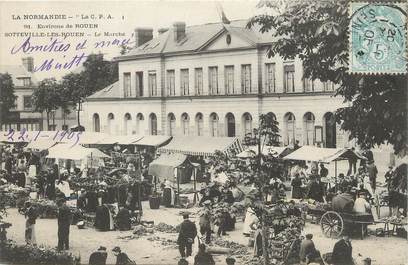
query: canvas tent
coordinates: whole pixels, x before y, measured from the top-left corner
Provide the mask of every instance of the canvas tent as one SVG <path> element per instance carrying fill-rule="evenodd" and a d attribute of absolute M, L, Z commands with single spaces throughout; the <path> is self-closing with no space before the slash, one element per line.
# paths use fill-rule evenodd
<path fill-rule="evenodd" d="M 60 143 L 48 149 L 49 153 L 46 158 L 67 159 L 76 160 L 80 160 L 88 158 L 107 158 L 110 157 L 99 150 L 95 148 L 88 148 L 78 145 L 71 146 L 73 145 L 71 144 Z"/>
<path fill-rule="evenodd" d="M 144 136 L 135 142 L 132 143 L 132 145 L 139 146 L 143 146 L 158 147 L 164 145 L 169 142 L 172 137 L 171 136 L 155 135 L 147 135 L 145 136 Z"/>
<path fill-rule="evenodd" d="M 264 146 L 262 149 L 262 154 L 265 155 L 273 155 L 279 157 L 281 157 L 287 155 L 292 150 L 288 147 L 282 147 L 268 146 Z M 238 158 L 248 158 L 255 157 L 258 153 L 258 146 L 250 146 L 249 148 L 245 150 L 238 154 L 237 155 Z"/>
<path fill-rule="evenodd" d="M 238 153 L 243 150 L 242 146 L 238 138 L 232 137 L 215 137 L 193 136 L 175 136 L 169 144 L 158 149 L 159 152 L 164 153 L 179 153 L 187 155 L 204 156 L 204 157 L 213 155 L 217 150 L 223 152 L 227 154 L 231 154 L 233 152 Z"/>
<path fill-rule="evenodd" d="M 50 139 L 40 139 L 42 140 L 32 141 L 28 143 L 28 145 L 24 148 L 37 151 L 41 151 L 46 150 L 57 144 L 57 142 L 53 141 Z"/>
<path fill-rule="evenodd" d="M 288 160 L 293 160 L 308 161 L 324 163 L 329 163 L 333 161 L 346 160 L 350 158 L 354 157 L 358 159 L 366 159 L 365 157 L 350 149 L 344 148 L 343 149 L 339 148 L 323 148 L 312 146 L 303 146 L 296 150 L 283 158 L 283 159 Z"/>

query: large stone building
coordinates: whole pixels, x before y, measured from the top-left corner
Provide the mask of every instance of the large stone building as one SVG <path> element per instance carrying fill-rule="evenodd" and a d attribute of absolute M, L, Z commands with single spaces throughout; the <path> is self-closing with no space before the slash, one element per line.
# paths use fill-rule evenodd
<path fill-rule="evenodd" d="M 22 58 L 22 65 L 0 65 L 0 73 L 8 73 L 12 78 L 14 86 L 14 94 L 16 97 L 14 108 L 10 110 L 10 112 L 7 117 L 3 116 L 0 122 L 1 130 L 6 131 L 10 129 L 19 130 L 24 128 L 28 130 L 38 130 L 42 128 L 42 120 L 41 113 L 36 112 L 32 112 L 31 96 L 38 84 L 38 82 L 33 73 L 33 57 Z"/>
<path fill-rule="evenodd" d="M 270 33 L 261 34 L 257 28 L 246 29 L 246 21 L 240 19 L 229 24 L 215 23 L 186 27 L 184 22 L 175 22 L 170 29 L 160 29 L 156 38 L 153 38 L 153 30 L 148 28 L 136 28 L 135 33 L 137 47 L 125 55 L 115 58 L 119 63 L 119 81 L 101 90 L 89 97 L 83 105 L 82 120 L 87 130 L 107 132 L 113 134 L 165 134 L 170 135 L 243 136 L 257 126 L 259 114 L 272 112 L 279 123 L 283 144 L 289 144 L 297 140 L 302 144 L 320 144 L 327 147 L 341 147 L 348 144 L 347 137 L 334 122 L 333 112 L 344 105 L 342 97 L 334 97 L 335 84 L 303 79 L 302 64 L 300 60 L 285 60 L 276 56 L 268 59 L 267 48 L 274 40 Z"/>
<path fill-rule="evenodd" d="M 71 113 L 64 113 L 60 108 L 50 113 L 49 127 L 47 128 L 48 123 L 47 122 L 46 113 L 34 112 L 31 102 L 32 94 L 37 88 L 39 83 L 34 72 L 34 59 L 31 57 L 24 57 L 21 65 L 0 65 L 0 73 L 8 73 L 12 78 L 14 86 L 14 95 L 16 96 L 15 107 L 11 109 L 8 117 L 3 117 L 0 121 L 0 130 L 5 131 L 12 129 L 20 131 L 23 128 L 30 131 L 35 130 L 67 130 L 77 122 L 75 111 L 71 110 Z"/>

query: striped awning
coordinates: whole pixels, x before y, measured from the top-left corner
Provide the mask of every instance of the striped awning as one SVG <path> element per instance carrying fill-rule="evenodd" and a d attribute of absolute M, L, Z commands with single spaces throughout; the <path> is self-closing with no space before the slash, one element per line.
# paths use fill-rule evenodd
<path fill-rule="evenodd" d="M 230 155 L 238 153 L 243 150 L 241 143 L 239 139 L 234 137 L 215 137 L 193 136 L 175 136 L 168 145 L 166 145 L 158 149 L 159 152 L 164 153 L 181 153 L 186 155 L 205 156 L 203 157 L 214 155 L 215 151 L 220 151 Z"/>

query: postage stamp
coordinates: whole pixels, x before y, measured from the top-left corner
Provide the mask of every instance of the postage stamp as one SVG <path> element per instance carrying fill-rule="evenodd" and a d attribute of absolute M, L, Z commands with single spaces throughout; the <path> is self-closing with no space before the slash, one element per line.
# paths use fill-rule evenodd
<path fill-rule="evenodd" d="M 350 7 L 349 42 L 350 46 L 349 55 L 349 72 L 359 74 L 403 74 L 407 73 L 407 20 L 406 5 L 401 3 L 377 3 L 351 2 Z"/>

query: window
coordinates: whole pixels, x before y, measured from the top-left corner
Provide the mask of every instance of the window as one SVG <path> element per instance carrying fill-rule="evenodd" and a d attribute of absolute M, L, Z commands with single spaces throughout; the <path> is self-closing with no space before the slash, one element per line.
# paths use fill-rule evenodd
<path fill-rule="evenodd" d="M 150 135 L 157 135 L 157 118 L 155 114 L 153 113 L 151 113 L 149 117 L 150 123 Z"/>
<path fill-rule="evenodd" d="M 295 116 L 291 113 L 286 113 L 284 117 L 284 126 L 286 130 L 285 138 L 284 140 L 286 145 L 291 144 L 295 144 L 295 135 L 296 131 L 295 120 Z"/>
<path fill-rule="evenodd" d="M 143 72 L 136 72 L 136 96 L 141 97 L 143 97 Z"/>
<path fill-rule="evenodd" d="M 225 66 L 225 88 L 226 94 L 235 94 L 234 87 L 234 66 Z"/>
<path fill-rule="evenodd" d="M 242 65 L 241 72 L 241 81 L 242 93 L 246 94 L 247 93 L 251 93 L 251 65 Z"/>
<path fill-rule="evenodd" d="M 266 82 L 265 91 L 267 93 L 272 93 L 276 92 L 275 83 L 275 63 L 267 63 L 266 66 L 266 73 L 265 78 Z"/>
<path fill-rule="evenodd" d="M 295 70 L 294 65 L 285 65 L 284 68 L 284 84 L 285 92 L 295 92 L 294 79 Z"/>
<path fill-rule="evenodd" d="M 169 113 L 168 116 L 168 132 L 170 136 L 173 136 L 176 130 L 176 119 L 174 114 L 173 113 Z"/>
<path fill-rule="evenodd" d="M 107 130 L 108 134 L 115 134 L 115 130 L 114 126 L 115 128 L 114 121 L 114 115 L 113 113 L 109 113 L 108 115 L 107 126 Z"/>
<path fill-rule="evenodd" d="M 226 135 L 229 137 L 234 137 L 235 135 L 235 118 L 233 114 L 231 113 L 227 113 L 226 118 L 226 124 L 227 122 L 226 131 Z"/>
<path fill-rule="evenodd" d="M 31 96 L 23 96 L 23 102 L 24 110 L 30 110 L 32 109 L 31 100 Z"/>
<path fill-rule="evenodd" d="M 182 123 L 182 127 L 183 135 L 184 135 L 188 136 L 189 134 L 189 120 L 190 122 L 189 115 L 187 113 L 183 113 L 181 117 Z"/>
<path fill-rule="evenodd" d="M 124 117 L 124 135 L 131 135 L 132 133 L 132 119 L 130 114 L 128 113 L 126 113 Z"/>
<path fill-rule="evenodd" d="M 129 73 L 124 73 L 123 76 L 124 97 L 130 97 L 132 96 L 131 87 L 131 74 Z"/>
<path fill-rule="evenodd" d="M 142 113 L 138 113 L 136 116 L 136 134 L 137 134 L 141 133 L 142 129 L 142 123 L 144 119 L 144 117 Z"/>
<path fill-rule="evenodd" d="M 196 95 L 203 95 L 203 69 L 201 68 L 195 68 L 195 89 Z"/>
<path fill-rule="evenodd" d="M 314 80 L 313 80 L 310 78 L 303 78 L 303 87 L 305 92 L 313 92 L 314 90 Z"/>
<path fill-rule="evenodd" d="M 216 137 L 218 136 L 218 123 L 219 119 L 217 114 L 216 113 L 212 113 L 210 116 L 210 132 L 211 136 Z"/>
<path fill-rule="evenodd" d="M 26 86 L 24 87 L 29 86 L 31 85 L 31 78 L 29 77 L 24 77 L 26 78 L 22 78 L 22 82 L 23 86 Z"/>
<path fill-rule="evenodd" d="M 209 94 L 214 95 L 219 94 L 218 81 L 218 67 L 209 67 Z"/>
<path fill-rule="evenodd" d="M 180 87 L 182 95 L 189 95 L 189 70 L 187 69 L 181 69 L 180 72 Z"/>
<path fill-rule="evenodd" d="M 196 116 L 195 121 L 196 119 L 196 124 L 197 136 L 202 136 L 203 134 L 203 117 L 202 113 L 197 113 Z"/>
<path fill-rule="evenodd" d="M 304 116 L 303 118 L 304 126 L 304 140 L 303 144 L 310 145 L 314 145 L 314 131 L 315 117 L 311 112 L 307 112 Z"/>
<path fill-rule="evenodd" d="M 334 83 L 330 81 L 325 81 L 327 82 L 323 82 L 323 90 L 326 91 L 332 91 L 336 90 L 334 88 Z"/>
<path fill-rule="evenodd" d="M 93 116 L 93 128 L 94 132 L 100 132 L 100 119 L 98 114 L 96 112 Z"/>
<path fill-rule="evenodd" d="M 150 96 L 156 96 L 158 95 L 157 86 L 156 72 L 154 71 L 149 71 L 148 76 L 148 83 Z"/>
<path fill-rule="evenodd" d="M 175 70 L 167 70 L 167 95 L 170 96 L 175 96 Z"/>
<path fill-rule="evenodd" d="M 243 130 L 244 136 L 247 136 L 248 134 L 252 134 L 252 116 L 248 113 L 244 113 L 243 116 Z"/>

